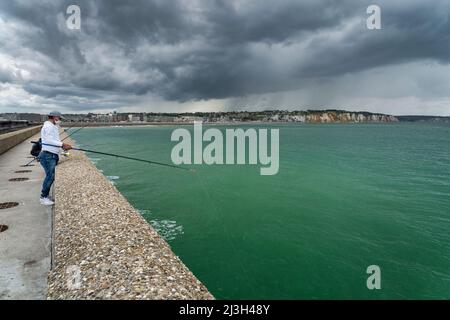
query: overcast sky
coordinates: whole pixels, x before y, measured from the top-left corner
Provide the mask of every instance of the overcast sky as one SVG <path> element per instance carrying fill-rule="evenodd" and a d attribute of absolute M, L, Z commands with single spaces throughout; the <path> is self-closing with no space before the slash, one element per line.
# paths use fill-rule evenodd
<path fill-rule="evenodd" d="M 154 111 L 159 112 L 248 110 L 334 108 L 400 114 L 450 115 L 450 0 L 395 0 L 377 1 L 355 0 L 272 0 L 147 0 L 120 1 L 6 0 L 0 2 L 0 112 L 31 112 L 42 113 L 54 109 L 64 112 Z M 382 30 L 368 30 L 366 26 L 367 8 L 371 3 L 381 6 Z M 66 9 L 72 3 L 81 7 L 81 30 L 68 30 Z"/>

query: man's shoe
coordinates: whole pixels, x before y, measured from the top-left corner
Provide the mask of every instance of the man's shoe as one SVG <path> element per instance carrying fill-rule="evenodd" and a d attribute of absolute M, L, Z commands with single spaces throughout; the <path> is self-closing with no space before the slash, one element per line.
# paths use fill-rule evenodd
<path fill-rule="evenodd" d="M 40 203 L 43 205 L 49 206 L 54 205 L 54 202 L 52 201 L 48 198 L 40 198 Z"/>

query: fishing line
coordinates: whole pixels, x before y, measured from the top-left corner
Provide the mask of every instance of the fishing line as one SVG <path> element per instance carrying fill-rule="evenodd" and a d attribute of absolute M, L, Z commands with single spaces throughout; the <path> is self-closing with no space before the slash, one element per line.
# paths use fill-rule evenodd
<path fill-rule="evenodd" d="M 186 168 L 179 166 L 165 163 L 148 160 L 120 155 L 116 154 L 97 151 L 93 150 L 78 148 L 72 148 L 72 150 L 78 151 L 82 151 L 97 154 L 110 156 L 120 158 L 131 160 L 152 164 L 169 167 L 194 172 L 194 170 L 192 169 Z M 42 143 L 42 145 L 51 146 L 51 147 L 62 148 L 59 146 Z M 34 141 L 33 141 L 30 143 L 39 143 Z"/>
<path fill-rule="evenodd" d="M 209 201 L 211 205 L 214 209 L 217 218 L 220 219 L 222 228 L 224 231 L 226 235 L 226 239 L 233 251 L 233 252 L 237 252 L 237 250 L 238 246 L 233 242 L 231 235 L 231 233 L 228 228 L 224 218 L 220 213 L 216 205 L 215 201 L 208 190 L 208 189 L 204 183 L 203 179 L 204 178 L 199 175 L 197 175 L 198 180 L 204 192 L 209 199 Z M 248 273 L 240 259 L 238 259 L 238 264 L 241 270 L 241 274 L 246 276 L 248 282 L 250 279 Z"/>

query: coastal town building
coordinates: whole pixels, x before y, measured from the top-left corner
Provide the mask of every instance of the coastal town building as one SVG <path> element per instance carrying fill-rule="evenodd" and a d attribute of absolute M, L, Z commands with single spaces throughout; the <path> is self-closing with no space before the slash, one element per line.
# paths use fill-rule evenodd
<path fill-rule="evenodd" d="M 198 121 L 205 123 L 229 123 L 250 122 L 313 123 L 343 123 L 382 122 L 396 122 L 400 120 L 395 116 L 383 114 L 364 112 L 356 112 L 341 110 L 328 110 L 321 110 L 293 111 L 274 110 L 247 112 L 238 111 L 222 112 L 168 113 L 149 113 L 143 112 L 121 113 L 116 111 L 101 113 L 73 114 L 64 114 L 65 122 L 74 123 L 125 123 L 192 123 Z M 0 115 L 4 119 L 17 121 L 18 120 L 24 120 L 34 123 L 42 123 L 46 117 L 40 114 L 24 113 L 6 113 Z"/>

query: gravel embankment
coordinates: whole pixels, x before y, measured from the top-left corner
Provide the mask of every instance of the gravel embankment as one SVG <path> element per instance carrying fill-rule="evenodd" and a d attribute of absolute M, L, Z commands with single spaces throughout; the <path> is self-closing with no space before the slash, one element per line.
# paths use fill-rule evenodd
<path fill-rule="evenodd" d="M 58 164 L 55 188 L 55 196 L 56 202 L 54 215 L 53 244 L 53 268 L 49 275 L 48 299 L 213 299 L 213 297 L 172 251 L 170 247 L 117 190 L 95 167 L 82 152 L 71 151 L 71 157 Z"/>

